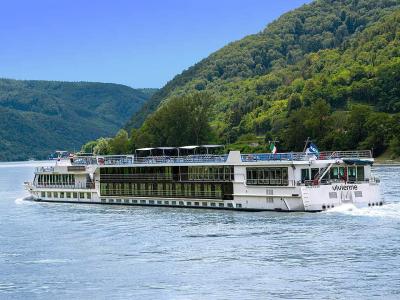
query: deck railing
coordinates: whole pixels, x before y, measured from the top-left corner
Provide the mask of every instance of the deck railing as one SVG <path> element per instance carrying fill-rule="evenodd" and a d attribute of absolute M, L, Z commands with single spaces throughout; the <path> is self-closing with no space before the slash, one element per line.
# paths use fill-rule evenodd
<path fill-rule="evenodd" d="M 319 153 L 319 155 L 313 154 L 308 154 L 303 152 L 281 153 L 271 154 L 273 153 L 248 154 L 242 154 L 241 158 L 243 162 L 271 161 L 301 161 L 308 160 L 311 158 L 315 158 L 321 160 L 326 160 L 340 158 L 356 159 L 365 158 L 372 158 L 372 154 L 370 150 L 361 150 L 359 151 L 324 151 Z"/>
<path fill-rule="evenodd" d="M 208 163 L 206 162 L 221 163 L 226 162 L 228 155 L 190 155 L 188 156 L 159 156 L 139 157 L 135 157 L 134 162 L 136 164 L 147 164 L 178 163 Z"/>
<path fill-rule="evenodd" d="M 59 189 L 93 189 L 95 188 L 95 184 L 93 183 L 83 183 L 69 184 L 71 185 L 65 184 L 61 184 L 43 183 L 39 184 L 37 183 L 32 184 L 37 188 L 47 188 L 54 189 L 52 188 Z"/>

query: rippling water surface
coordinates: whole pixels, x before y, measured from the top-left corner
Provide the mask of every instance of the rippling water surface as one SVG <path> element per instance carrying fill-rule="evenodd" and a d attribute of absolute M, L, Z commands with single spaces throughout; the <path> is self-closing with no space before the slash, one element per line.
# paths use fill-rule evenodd
<path fill-rule="evenodd" d="M 20 200 L 26 195 L 21 183 L 31 179 L 36 162 L 0 164 L 0 298 L 83 299 L 91 298 L 110 299 L 130 298 L 143 299 L 225 299 L 229 298 L 252 299 L 279 297 L 284 298 L 322 298 L 331 299 L 400 298 L 400 167 L 375 167 L 375 174 L 381 177 L 384 196 L 388 205 L 365 209 L 339 209 L 322 213 L 256 213 L 221 211 L 159 208 L 32 203 Z"/>

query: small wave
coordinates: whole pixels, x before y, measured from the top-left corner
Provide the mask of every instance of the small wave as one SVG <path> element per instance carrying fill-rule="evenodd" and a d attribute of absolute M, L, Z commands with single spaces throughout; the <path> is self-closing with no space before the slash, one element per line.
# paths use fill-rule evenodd
<path fill-rule="evenodd" d="M 344 204 L 328 210 L 324 213 L 340 213 L 348 215 L 357 216 L 375 217 L 400 219 L 400 203 L 393 203 L 389 204 L 386 204 L 382 206 L 368 207 L 362 208 L 358 208 L 352 204 Z"/>
<path fill-rule="evenodd" d="M 21 197 L 16 199 L 15 202 L 18 205 L 24 205 L 32 203 L 32 202 L 28 200 L 30 200 L 30 196 L 25 196 L 27 197 Z"/>
<path fill-rule="evenodd" d="M 38 259 L 40 260 L 29 261 L 30 263 L 39 264 L 54 264 L 67 263 L 73 261 L 69 259 Z"/>

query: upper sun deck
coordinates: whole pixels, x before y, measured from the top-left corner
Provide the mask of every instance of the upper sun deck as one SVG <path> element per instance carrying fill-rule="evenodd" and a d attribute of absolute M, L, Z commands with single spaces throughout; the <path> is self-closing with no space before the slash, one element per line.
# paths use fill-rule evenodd
<path fill-rule="evenodd" d="M 106 166 L 121 165 L 130 165 L 179 164 L 221 164 L 234 162 L 243 163 L 266 162 L 279 162 L 310 161 L 310 159 L 324 161 L 340 159 L 358 159 L 373 160 L 371 150 L 363 150 L 361 151 L 334 151 L 320 152 L 319 155 L 296 152 L 284 153 L 275 153 L 277 154 L 267 153 L 241 154 L 237 151 L 232 151 L 228 154 L 216 155 L 205 154 L 203 155 L 169 156 L 164 155 L 158 156 L 154 156 L 140 157 L 133 155 L 90 156 L 74 157 L 70 164 L 75 166 L 84 165 L 102 165 Z"/>
<path fill-rule="evenodd" d="M 242 154 L 238 151 L 230 151 L 229 154 L 215 155 L 207 154 L 180 156 L 165 156 L 167 155 L 140 157 L 133 155 L 120 155 L 98 156 L 78 156 L 68 159 L 63 159 L 56 162 L 56 166 L 37 167 L 34 173 L 72 172 L 80 173 L 87 171 L 86 166 L 122 166 L 139 165 L 143 166 L 148 165 L 173 165 L 210 164 L 222 165 L 227 164 L 232 165 L 245 164 L 252 165 L 261 164 L 265 165 L 272 164 L 278 164 L 309 163 L 311 160 L 324 163 L 331 163 L 340 160 L 361 160 L 373 163 L 372 154 L 370 150 L 363 150 L 359 151 L 332 151 L 320 152 L 318 156 L 314 154 L 309 154 L 302 152 L 278 153 L 274 154 L 270 153 L 264 153 Z"/>

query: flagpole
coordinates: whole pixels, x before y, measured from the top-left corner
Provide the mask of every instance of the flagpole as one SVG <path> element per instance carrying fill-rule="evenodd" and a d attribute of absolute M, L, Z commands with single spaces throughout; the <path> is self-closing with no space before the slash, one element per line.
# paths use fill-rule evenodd
<path fill-rule="evenodd" d="M 311 143 L 310 137 L 307 137 L 307 141 L 306 139 L 305 144 L 303 151 L 304 152 L 306 152 L 307 146 L 310 141 Z"/>

